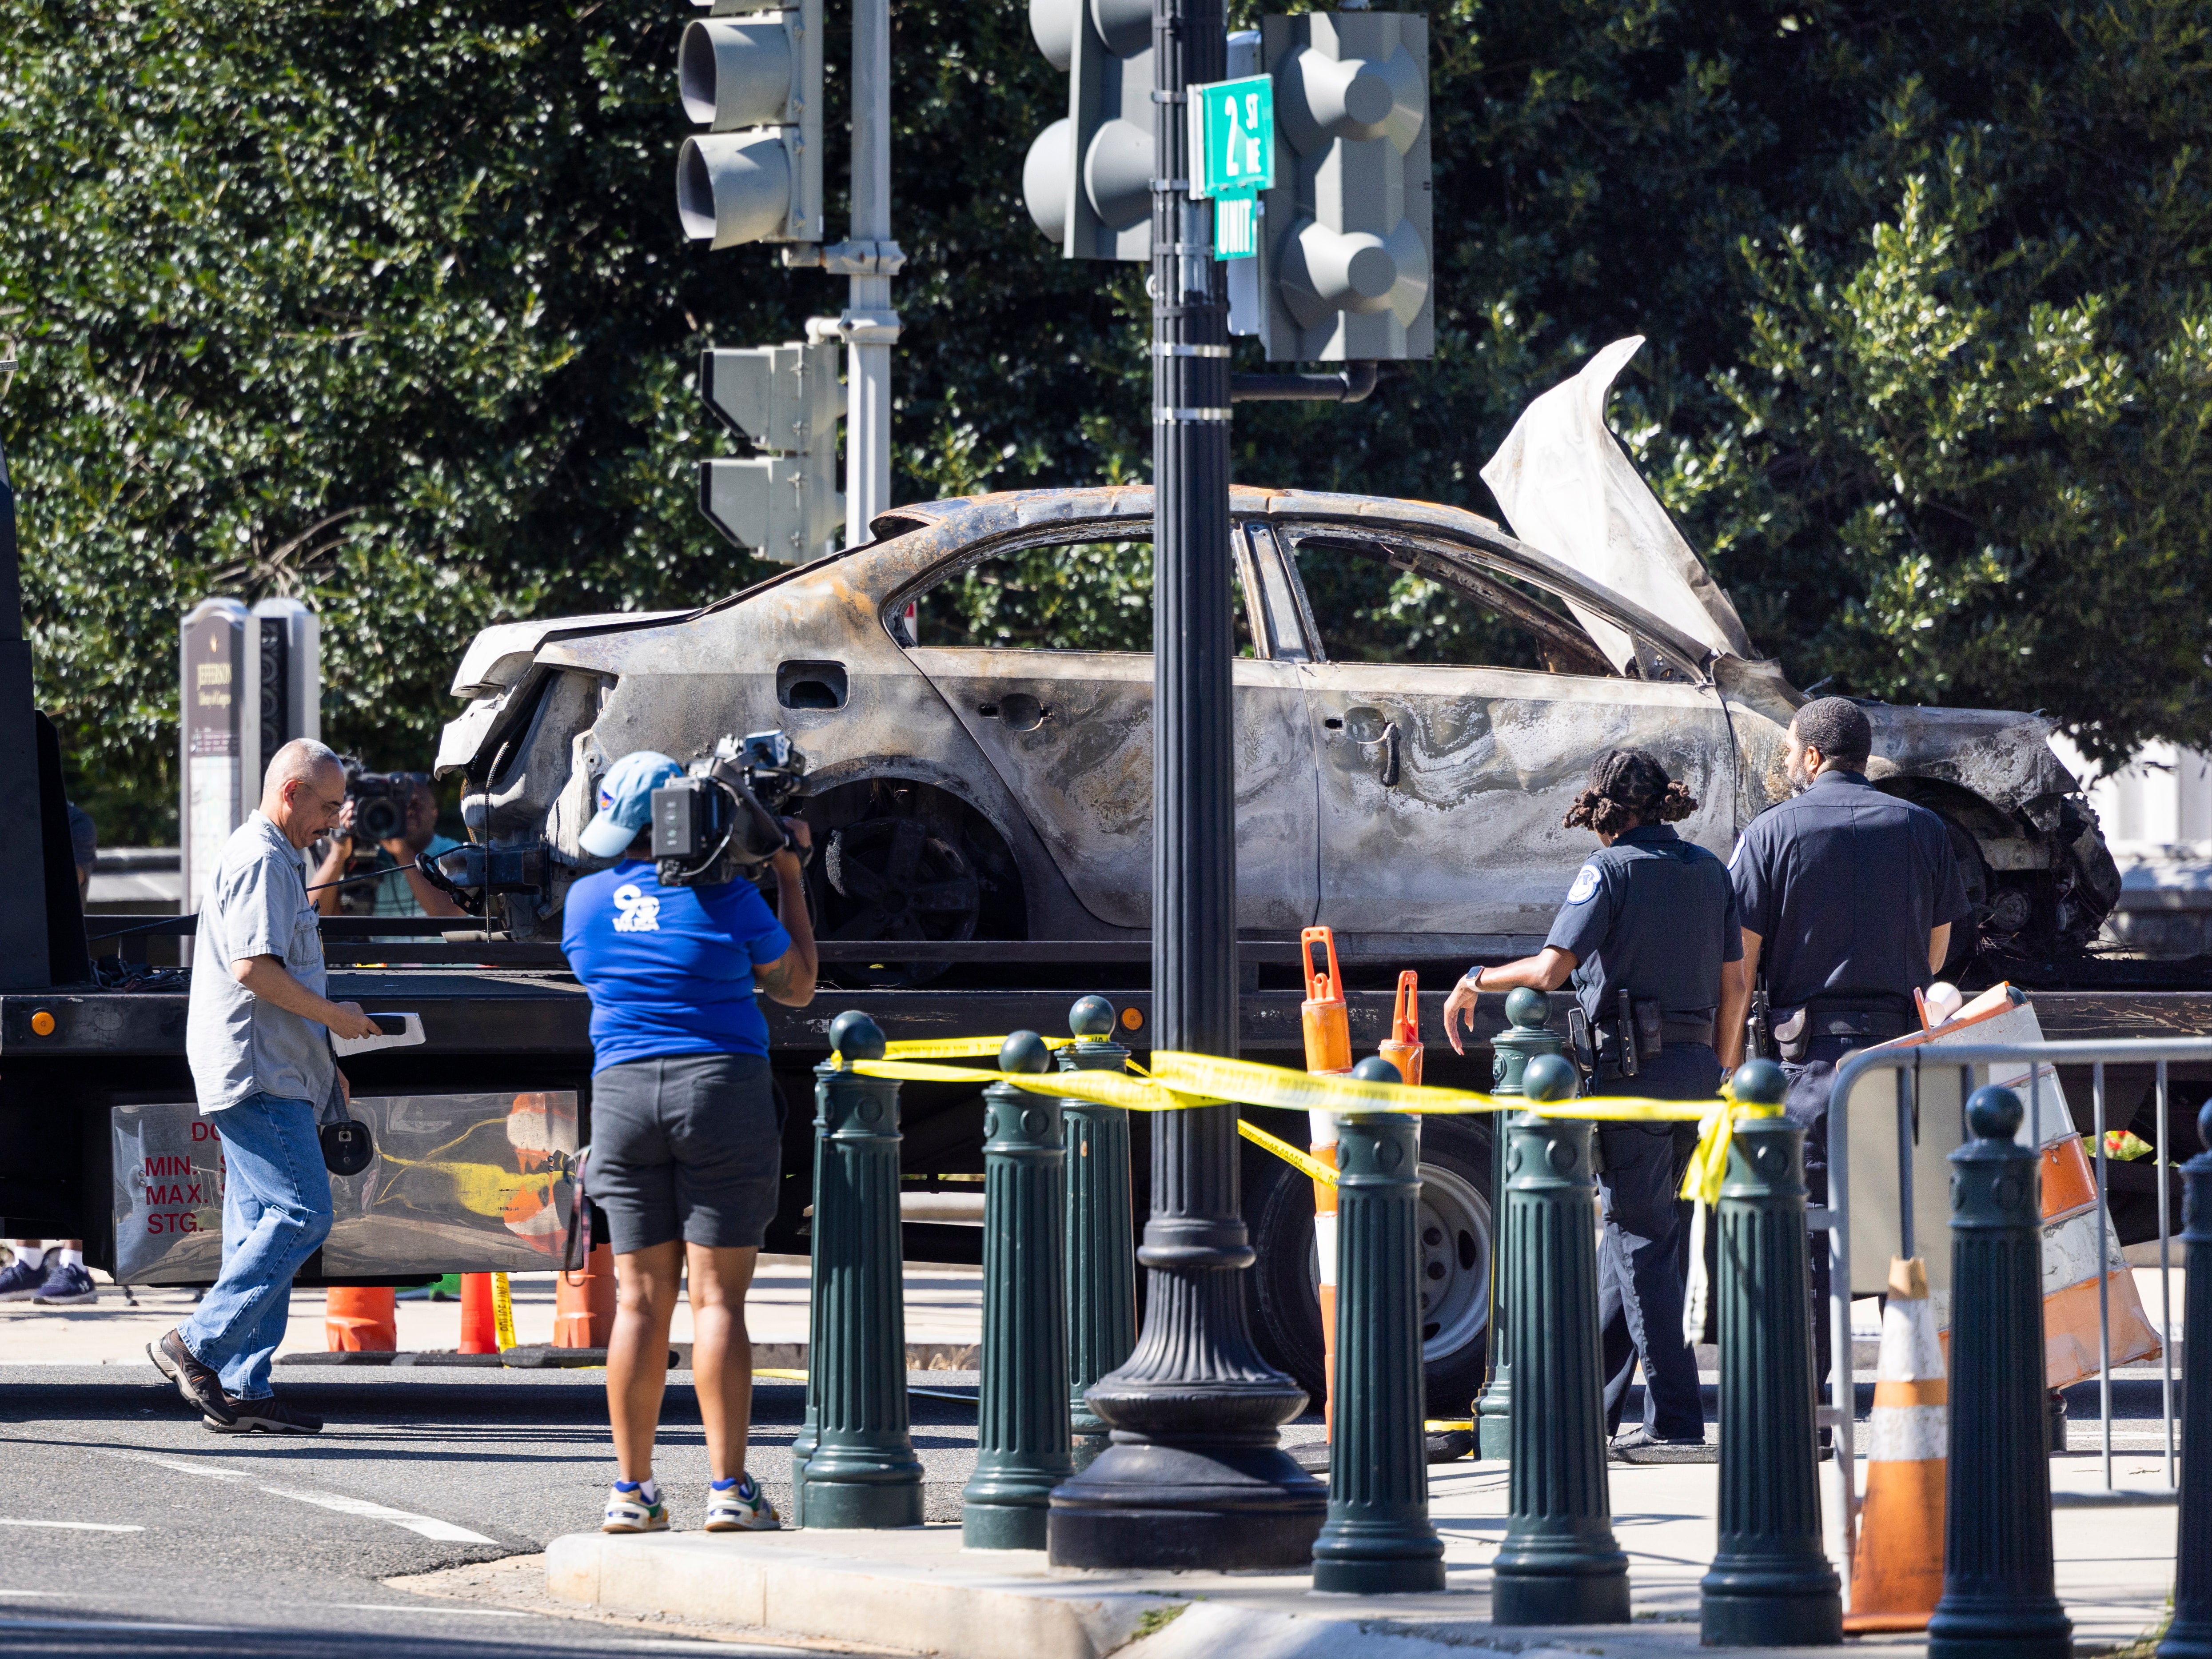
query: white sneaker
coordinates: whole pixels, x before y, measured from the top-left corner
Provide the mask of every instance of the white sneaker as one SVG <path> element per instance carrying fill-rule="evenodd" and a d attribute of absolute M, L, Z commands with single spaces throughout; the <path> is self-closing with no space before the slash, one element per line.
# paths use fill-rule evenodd
<path fill-rule="evenodd" d="M 618 1482 L 610 1493 L 604 1513 L 602 1532 L 628 1534 L 665 1531 L 670 1528 L 665 1504 L 657 1495 L 648 1501 L 646 1486 Z"/>
<path fill-rule="evenodd" d="M 708 1498 L 705 1530 L 711 1532 L 744 1530 L 780 1530 L 780 1516 L 748 1473 L 727 1486 L 710 1485 Z"/>

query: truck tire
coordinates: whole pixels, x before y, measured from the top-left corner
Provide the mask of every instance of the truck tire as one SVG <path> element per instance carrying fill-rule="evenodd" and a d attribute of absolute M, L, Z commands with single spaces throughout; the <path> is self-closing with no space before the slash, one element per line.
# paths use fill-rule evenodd
<path fill-rule="evenodd" d="M 1482 1380 L 1486 1349 L 1492 1229 L 1489 1203 L 1491 1144 L 1488 1126 L 1468 1120 L 1429 1117 L 1423 1124 L 1419 1244 L 1423 1304 L 1425 1370 L 1429 1413 L 1454 1418 L 1466 1414 Z M 1263 1356 L 1297 1381 L 1317 1407 L 1323 1393 L 1323 1360 L 1311 1181 L 1295 1169 L 1249 1144 L 1243 1148 L 1243 1211 L 1257 1259 L 1248 1276 L 1248 1302 L 1254 1334 Z"/>

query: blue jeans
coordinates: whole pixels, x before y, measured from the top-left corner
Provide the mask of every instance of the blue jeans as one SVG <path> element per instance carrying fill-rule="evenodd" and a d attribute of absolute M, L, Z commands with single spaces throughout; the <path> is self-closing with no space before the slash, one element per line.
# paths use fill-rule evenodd
<path fill-rule="evenodd" d="M 222 1262 L 220 1276 L 180 1330 L 184 1344 L 200 1361 L 218 1371 L 224 1391 L 235 1399 L 269 1398 L 270 1361 L 286 1328 L 292 1277 L 327 1237 L 333 1218 L 328 1171 L 322 1155 L 314 1108 L 304 1101 L 258 1093 L 211 1115 L 222 1140 L 225 1176 Z"/>

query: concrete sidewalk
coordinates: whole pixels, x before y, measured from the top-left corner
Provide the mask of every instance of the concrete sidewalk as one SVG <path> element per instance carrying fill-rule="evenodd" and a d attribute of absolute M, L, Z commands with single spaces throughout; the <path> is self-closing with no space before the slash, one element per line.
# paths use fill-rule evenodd
<path fill-rule="evenodd" d="M 1241 1659 L 1427 1659 L 1473 1647 L 1647 1659 L 1698 1649 L 1698 1584 L 1716 1548 L 1717 1468 L 1710 1465 L 1612 1466 L 1616 1536 L 1630 1555 L 1635 1624 L 1554 1631 L 1499 1630 L 1489 1625 L 1489 1565 L 1505 1531 L 1507 1470 L 1494 1462 L 1431 1468 L 1431 1512 L 1445 1540 L 1449 1589 L 1444 1595 L 1367 1599 L 1315 1595 L 1306 1574 L 1097 1573 L 1049 1569 L 1041 1552 L 964 1553 L 954 1525 L 884 1533 L 789 1531 L 776 1534 L 615 1536 L 585 1533 L 556 1539 L 547 1553 L 547 1589 L 558 1599 L 611 1610 L 666 1612 L 699 1620 L 977 1659 L 1182 1659 L 1233 1652 Z M 2176 1510 L 2170 1505 L 2122 1510 L 2062 1507 L 2053 1513 L 2058 1589 L 2075 1621 L 2076 1652 L 2123 1648 L 2157 1628 L 2172 1583 Z M 2055 1458 L 2054 1486 L 2086 1493 L 2100 1478 L 2094 1457 Z M 1923 1638 L 1885 1637 L 1852 1642 L 1855 1654 L 1911 1656 L 1925 1651 Z M 2130 1456 L 2115 1468 L 2123 1486 L 2157 1485 L 2158 1460 Z"/>
<path fill-rule="evenodd" d="M 145 1364 L 145 1345 L 189 1316 L 194 1294 L 187 1290 L 134 1286 L 135 1309 L 106 1276 L 98 1274 L 101 1296 L 94 1304 L 40 1309 L 27 1303 L 0 1304 L 0 1364 Z M 925 1369 L 971 1370 L 977 1362 L 981 1324 L 981 1269 L 917 1263 L 907 1267 L 904 1285 L 909 1363 Z M 746 1306 L 759 1366 L 805 1368 L 811 1267 L 805 1256 L 763 1256 Z M 397 1305 L 400 1348 L 428 1352 L 458 1348 L 461 1325 L 459 1302 L 402 1301 Z M 521 1346 L 550 1344 L 554 1328 L 556 1277 L 550 1273 L 510 1275 L 517 1340 Z M 292 1295 L 289 1322 L 278 1355 L 325 1352 L 324 1291 L 302 1288 Z M 692 1340 L 690 1306 L 678 1304 L 671 1340 L 687 1345 Z"/>

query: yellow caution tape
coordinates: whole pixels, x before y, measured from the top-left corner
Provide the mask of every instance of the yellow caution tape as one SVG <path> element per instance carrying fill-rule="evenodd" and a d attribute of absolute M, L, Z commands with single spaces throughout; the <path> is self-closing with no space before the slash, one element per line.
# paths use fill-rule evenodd
<path fill-rule="evenodd" d="M 886 1042 L 884 1060 L 926 1060 L 959 1058 L 996 1058 L 1007 1038 L 1004 1036 L 964 1038 L 908 1039 Z M 1041 1039 L 1048 1048 L 1057 1050 L 1072 1045 L 1078 1040 L 1071 1036 L 1047 1036 Z"/>
<path fill-rule="evenodd" d="M 509 1279 L 506 1272 L 495 1271 L 490 1277 L 495 1317 L 496 1346 L 502 1352 L 517 1346 Z"/>
<path fill-rule="evenodd" d="M 1338 1183 L 1337 1172 L 1326 1164 L 1241 1117 L 1237 1125 L 1239 1134 L 1301 1170 L 1316 1182 L 1333 1187 Z"/>
<path fill-rule="evenodd" d="M 1605 1097 L 1540 1103 L 1449 1088 L 1310 1073 L 1255 1062 L 1178 1051 L 1155 1051 L 1149 1078 L 1101 1072 L 1019 1073 L 932 1064 L 902 1056 L 915 1048 L 957 1044 L 958 1039 L 941 1039 L 896 1046 L 902 1057 L 842 1063 L 858 1074 L 906 1080 L 1011 1085 L 1030 1092 L 1143 1111 L 1176 1110 L 1231 1103 L 1295 1111 L 1352 1115 L 1378 1112 L 1423 1115 L 1478 1115 L 1525 1110 L 1543 1117 L 1603 1121 L 1698 1122 L 1700 1136 L 1680 1189 L 1681 1196 L 1709 1204 L 1717 1200 L 1736 1112 L 1767 1115 L 1780 1109 L 1737 1103 L 1729 1097 L 1712 1103 Z M 1292 1146 L 1240 1121 L 1240 1133 L 1316 1179 L 1334 1180 L 1334 1173 Z M 985 1038 L 975 1040 L 977 1053 L 996 1054 Z"/>

